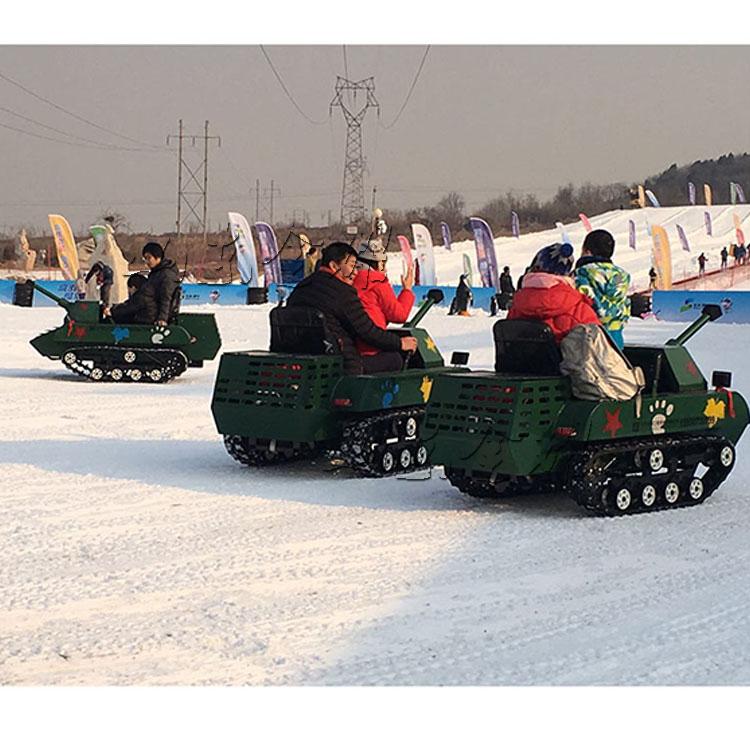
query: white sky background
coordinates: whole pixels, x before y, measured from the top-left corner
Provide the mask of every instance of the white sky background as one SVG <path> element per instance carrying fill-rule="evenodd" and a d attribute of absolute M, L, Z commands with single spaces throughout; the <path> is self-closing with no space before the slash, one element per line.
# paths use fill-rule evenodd
<path fill-rule="evenodd" d="M 309 212 L 337 209 L 344 146 L 340 112 L 334 115 L 334 141 L 327 126 L 318 132 L 298 117 L 257 50 L 232 51 L 205 70 L 191 50 L 168 50 L 164 45 L 178 43 L 333 43 L 336 51 L 296 51 L 310 66 L 270 48 L 270 54 L 299 104 L 314 118 L 326 117 L 335 75 L 342 68 L 341 43 L 566 44 L 604 43 L 744 44 L 748 27 L 746 6 L 736 3 L 689 6 L 684 3 L 620 4 L 608 11 L 604 2 L 515 4 L 510 10 L 498 4 L 409 5 L 388 0 L 374 7 L 350 3 L 246 4 L 238 17 L 235 3 L 214 0 L 211 4 L 132 2 L 117 6 L 44 2 L 3 7 L 2 44 L 157 43 L 162 47 L 153 53 L 79 50 L 66 56 L 59 50 L 0 50 L 0 71 L 56 101 L 103 125 L 158 144 L 183 116 L 192 129 L 208 118 L 223 140 L 222 155 L 211 160 L 212 222 L 224 221 L 226 208 L 243 209 L 243 204 L 219 205 L 218 195 L 274 178 L 282 189 L 281 215 L 295 207 L 284 197 L 303 192 L 333 193 Z M 369 130 L 364 133 L 372 180 L 396 187 L 449 184 L 464 192 L 472 205 L 484 199 L 469 188 L 554 188 L 561 182 L 629 180 L 657 172 L 671 164 L 747 150 L 747 51 L 740 50 L 654 50 L 635 59 L 625 50 L 603 50 L 610 62 L 592 66 L 575 50 L 514 51 L 529 67 L 511 67 L 497 51 L 433 48 L 409 106 L 396 127 L 378 140 L 377 159 Z M 14 747 L 99 747 L 170 746 L 191 747 L 379 747 L 390 746 L 469 747 L 633 747 L 648 741 L 689 747 L 740 746 L 729 738 L 745 738 L 742 721 L 746 690 L 538 690 L 261 691 L 4 689 L 5 735 Z M 177 164 L 168 157 L 128 156 L 49 144 L 5 131 L 0 132 L 0 227 L 25 223 L 45 228 L 47 212 L 63 211 L 75 228 L 88 225 L 102 207 L 122 208 L 136 226 L 158 230 L 173 227 Z M 421 54 L 420 47 L 380 55 L 381 69 L 364 51 L 350 50 L 351 75 L 376 75 L 383 117 L 387 122 L 401 104 Z M 109 139 L 2 84 L 0 105 L 95 140 Z M 418 205 L 440 196 L 413 192 L 381 202 L 387 206 Z M 253 97 L 266 104 L 271 113 L 256 121 Z M 1 111 L 0 123 L 20 124 Z M 160 201 L 150 206 L 125 205 L 146 200 Z M 240 175 L 222 162 L 234 160 Z M 44 206 L 7 206 L 35 202 Z"/>
<path fill-rule="evenodd" d="M 378 186 L 377 204 L 387 209 L 416 207 L 434 202 L 451 189 L 462 193 L 473 209 L 509 188 L 548 198 L 561 183 L 639 181 L 670 166 L 748 149 L 743 113 L 750 112 L 749 47 L 696 47 L 432 46 L 408 106 L 394 127 L 386 130 L 403 102 L 423 54 L 425 46 L 349 46 L 346 51 L 351 79 L 375 76 L 382 117 L 368 111 L 364 132 L 366 206 L 370 204 L 372 186 Z M 336 46 L 267 46 L 267 52 L 296 101 L 309 118 L 327 122 L 316 126 L 303 119 L 285 95 L 258 46 L 197 46 L 0 47 L 0 72 L 90 120 L 135 139 L 162 147 L 182 116 L 188 133 L 202 133 L 204 119 L 222 140 L 221 149 L 212 144 L 209 157 L 209 217 L 212 227 L 226 222 L 226 210 L 238 210 L 253 218 L 256 204 L 250 192 L 258 178 L 266 189 L 274 178 L 277 189 L 274 217 L 277 222 L 308 211 L 312 223 L 338 216 L 346 130 L 340 109 L 327 118 L 336 74 L 344 75 L 343 48 Z M 76 230 L 88 226 L 108 207 L 128 216 L 134 229 L 170 231 L 175 221 L 177 155 L 70 146 L 0 129 L 0 232 L 22 224 L 45 227 L 47 212 L 63 212 Z M 0 123 L 62 140 L 72 139 L 21 120 L 6 109 L 84 138 L 129 147 L 137 145 L 74 120 L 0 79 Z M 186 156 L 196 167 L 203 156 L 200 146 Z"/>

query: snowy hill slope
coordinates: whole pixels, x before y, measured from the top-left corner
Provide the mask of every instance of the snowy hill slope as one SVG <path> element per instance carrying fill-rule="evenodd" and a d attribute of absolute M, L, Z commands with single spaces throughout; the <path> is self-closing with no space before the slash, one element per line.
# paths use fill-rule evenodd
<path fill-rule="evenodd" d="M 647 225 L 659 224 L 665 227 L 670 240 L 674 279 L 695 275 L 698 271 L 697 258 L 704 251 L 708 257 L 708 270 L 718 268 L 720 264 L 719 253 L 722 247 L 736 242 L 733 214 L 738 214 L 744 231 L 750 238 L 750 205 L 691 206 L 616 210 L 590 217 L 592 228 L 608 229 L 616 239 L 615 261 L 631 273 L 634 289 L 648 289 L 648 272 L 651 265 L 652 242 Z M 555 229 L 523 235 L 519 238 L 498 237 L 494 240 L 499 268 L 510 266 L 514 280 L 523 272 L 534 255 L 542 246 L 561 241 L 561 231 Z M 462 260 L 463 253 L 469 254 L 474 272 L 474 284 L 479 286 L 474 241 L 454 242 L 450 253 L 442 246 L 435 246 L 437 276 L 440 284 L 454 285 L 463 271 Z M 581 222 L 564 225 L 578 256 L 586 232 Z M 678 224 L 684 228 L 691 251 L 687 254 L 681 247 L 676 228 Z M 391 261 L 388 276 L 397 284 L 401 271 L 401 263 Z M 631 219 L 636 223 L 636 251 L 629 247 L 629 223 Z M 714 236 L 707 236 L 704 221 L 704 211 L 711 213 Z"/>

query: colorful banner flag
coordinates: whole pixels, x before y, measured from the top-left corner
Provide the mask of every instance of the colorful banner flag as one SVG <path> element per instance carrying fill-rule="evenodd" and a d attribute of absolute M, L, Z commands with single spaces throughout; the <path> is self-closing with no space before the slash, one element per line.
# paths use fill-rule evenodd
<path fill-rule="evenodd" d="M 739 215 L 735 212 L 733 215 L 733 221 L 736 233 L 737 243 L 739 245 L 744 245 L 745 243 L 744 234 L 741 228 L 741 220 Z"/>
<path fill-rule="evenodd" d="M 646 199 L 644 189 L 642 185 L 638 185 L 638 201 L 640 208 L 645 208 L 646 204 Z"/>
<path fill-rule="evenodd" d="M 692 205 L 696 205 L 696 190 L 694 182 L 688 182 L 688 191 L 689 203 Z"/>
<path fill-rule="evenodd" d="M 49 224 L 51 228 L 56 250 L 59 265 L 65 279 L 70 280 L 76 280 L 79 272 L 79 260 L 76 246 L 72 231 L 66 219 L 60 215 L 48 215 Z"/>
<path fill-rule="evenodd" d="M 520 238 L 520 222 L 518 214 L 514 211 L 511 211 L 511 226 L 512 232 L 514 237 Z"/>
<path fill-rule="evenodd" d="M 653 207 L 660 207 L 660 204 L 655 195 L 650 189 L 646 189 L 645 193 L 649 201 Z"/>
<path fill-rule="evenodd" d="M 712 236 L 712 222 L 710 213 L 706 210 L 704 213 L 704 221 L 706 232 L 708 236 Z"/>
<path fill-rule="evenodd" d="M 463 254 L 463 273 L 466 277 L 467 282 L 469 286 L 473 286 L 473 273 L 470 256 L 466 254 Z"/>
<path fill-rule="evenodd" d="M 573 245 L 568 234 L 564 227 L 563 222 L 556 222 L 556 227 L 560 230 L 561 234 L 561 239 L 563 243 L 567 243 Z"/>
<path fill-rule="evenodd" d="M 731 182 L 729 183 L 730 191 L 730 201 L 732 205 L 736 205 L 738 203 L 745 203 L 745 196 L 741 186 L 737 183 Z"/>
<path fill-rule="evenodd" d="M 690 249 L 687 237 L 683 227 L 678 224 L 676 228 L 681 245 L 683 250 L 689 253 Z"/>
<path fill-rule="evenodd" d="M 440 223 L 443 242 L 445 249 L 449 251 L 451 250 L 451 245 L 452 239 L 449 225 L 444 221 Z"/>
<path fill-rule="evenodd" d="M 490 227 L 484 219 L 477 217 L 470 217 L 469 223 L 475 242 L 479 274 L 483 287 L 491 287 L 498 288 L 498 271 L 493 237 Z"/>
<path fill-rule="evenodd" d="M 579 217 L 587 233 L 588 232 L 592 232 L 592 227 L 590 221 L 587 216 L 583 213 L 579 213 Z"/>
<path fill-rule="evenodd" d="M 257 287 L 261 286 L 257 265 L 255 246 L 249 224 L 243 215 L 235 212 L 228 212 L 230 234 L 234 242 L 236 253 L 236 265 L 242 282 L 250 286 Z"/>
<path fill-rule="evenodd" d="M 414 249 L 419 263 L 421 284 L 425 286 L 432 286 L 437 284 L 434 255 L 434 250 L 431 235 L 426 226 L 416 223 L 411 225 L 414 241 Z"/>
<path fill-rule="evenodd" d="M 270 225 L 264 222 L 256 222 L 254 226 L 256 230 L 261 248 L 261 256 L 264 269 L 264 279 L 265 287 L 273 283 L 279 284 L 283 282 L 281 270 L 280 255 L 274 230 Z"/>
<path fill-rule="evenodd" d="M 631 249 L 636 250 L 636 230 L 635 223 L 632 219 L 628 221 L 629 231 L 629 245 Z"/>
<path fill-rule="evenodd" d="M 408 238 L 403 235 L 397 235 L 397 240 L 399 244 L 401 251 L 405 261 L 407 269 L 412 267 L 413 263 L 413 258 L 411 249 L 410 244 Z"/>
<path fill-rule="evenodd" d="M 712 205 L 712 195 L 711 186 L 705 182 L 703 186 L 704 190 L 704 195 L 705 203 L 708 207 Z"/>
<path fill-rule="evenodd" d="M 656 289 L 663 290 L 671 289 L 672 283 L 672 274 L 671 251 L 668 236 L 666 230 L 661 225 L 654 225 L 652 228 L 653 252 L 654 267 L 657 274 L 656 285 Z"/>

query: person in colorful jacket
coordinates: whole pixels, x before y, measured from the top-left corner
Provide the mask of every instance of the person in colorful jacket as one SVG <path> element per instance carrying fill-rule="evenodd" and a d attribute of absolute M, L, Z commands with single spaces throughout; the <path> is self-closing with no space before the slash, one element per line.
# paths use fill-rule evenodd
<path fill-rule="evenodd" d="M 577 325 L 601 322 L 593 308 L 592 300 L 577 290 L 571 274 L 573 269 L 573 247 L 569 244 L 556 243 L 541 249 L 536 255 L 524 276 L 522 288 L 516 291 L 507 319 L 539 320 L 550 327 L 558 343 Z"/>
<path fill-rule="evenodd" d="M 385 272 L 387 261 L 387 253 L 380 238 L 376 238 L 363 245 L 357 257 L 357 271 L 353 283 L 365 311 L 375 325 L 380 328 L 385 329 L 389 323 L 405 323 L 408 319 L 415 302 L 415 296 L 412 290 L 414 282 L 414 269 L 410 266 L 405 276 L 401 276 L 402 289 L 397 297 Z M 374 356 L 380 351 L 362 340 L 357 340 L 357 349 L 363 357 Z"/>
<path fill-rule="evenodd" d="M 579 291 L 591 299 L 599 320 L 619 349 L 624 347 L 623 329 L 630 316 L 630 302 L 628 294 L 631 279 L 630 274 L 612 262 L 615 240 L 611 233 L 602 229 L 597 229 L 588 233 L 583 241 L 582 255 L 575 266 L 575 282 Z"/>

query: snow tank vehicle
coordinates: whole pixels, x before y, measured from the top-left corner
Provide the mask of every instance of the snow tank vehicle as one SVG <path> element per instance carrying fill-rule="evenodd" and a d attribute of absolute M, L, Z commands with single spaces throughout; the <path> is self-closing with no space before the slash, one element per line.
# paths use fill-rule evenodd
<path fill-rule="evenodd" d="M 61 326 L 36 337 L 29 342 L 39 353 L 48 358 L 61 361 L 72 372 L 94 381 L 165 383 L 180 375 L 189 367 L 202 367 L 204 361 L 213 359 L 222 344 L 213 314 L 176 313 L 165 327 L 141 324 L 118 324 L 103 316 L 100 303 L 93 300 L 69 302 L 29 280 L 33 288 L 54 301 L 67 312 Z"/>
<path fill-rule="evenodd" d="M 526 494 L 565 492 L 589 512 L 611 516 L 699 504 L 716 490 L 735 466 L 735 446 L 748 423 L 748 406 L 742 395 L 731 391 L 731 373 L 714 371 L 711 388 L 683 344 L 708 322 L 721 316 L 719 305 L 705 305 L 700 317 L 678 336 L 662 346 L 630 345 L 623 350 L 631 364 L 642 369 L 645 385 L 640 395 L 628 401 L 585 401 L 572 397 L 569 378 L 560 374 L 560 351 L 548 326 L 536 321 L 498 321 L 493 328 L 496 354 L 495 372 L 441 373 L 435 380 L 422 429 L 431 464 L 443 464 L 447 479 L 462 492 L 488 501 Z"/>
<path fill-rule="evenodd" d="M 417 325 L 432 306 L 443 299 L 442 291 L 432 288 L 410 321 L 390 331 L 417 339 L 418 347 L 399 372 L 364 375 L 345 375 L 343 369 L 343 359 L 327 331 L 322 313 L 305 307 L 276 307 L 270 312 L 271 334 L 270 351 L 225 352 L 221 357 L 212 400 L 212 411 L 217 430 L 223 437 L 227 452 L 236 460 L 249 466 L 261 466 L 324 454 L 364 476 L 385 476 L 427 466 L 427 452 L 420 439 L 421 423 L 435 377 L 449 371 L 431 336 Z"/>

